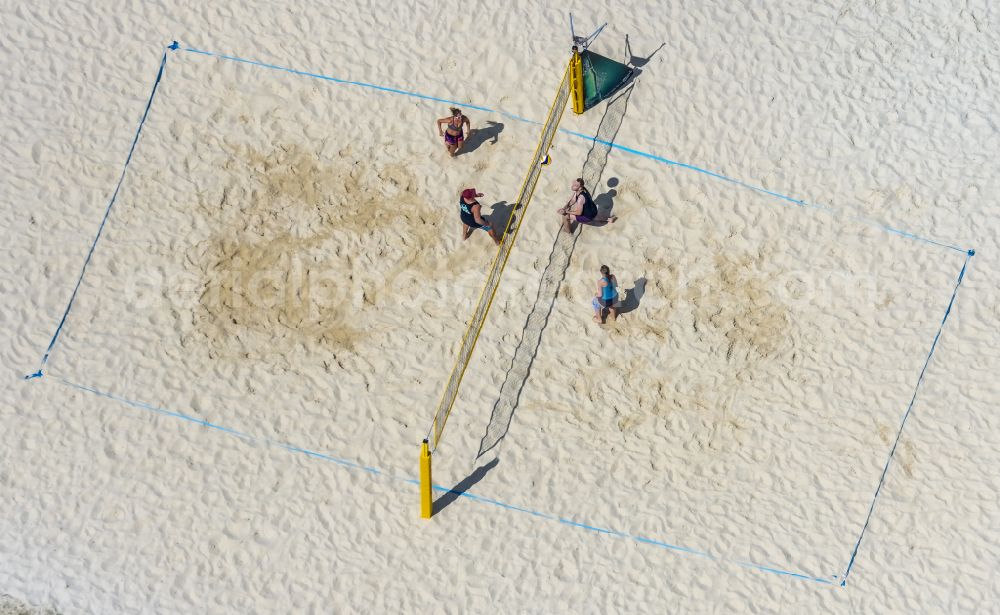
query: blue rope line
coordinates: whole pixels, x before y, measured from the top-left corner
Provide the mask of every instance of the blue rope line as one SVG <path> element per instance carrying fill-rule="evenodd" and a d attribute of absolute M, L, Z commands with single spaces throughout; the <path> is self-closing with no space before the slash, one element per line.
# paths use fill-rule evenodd
<path fill-rule="evenodd" d="M 373 474 L 381 474 L 380 470 L 359 464 L 353 461 L 301 448 L 296 446 L 265 438 L 250 435 L 231 428 L 216 424 L 200 418 L 155 406 L 142 402 L 127 399 L 86 386 L 78 384 L 56 376 L 56 381 L 67 386 L 103 397 L 137 408 L 149 411 L 160 415 L 183 420 L 211 429 L 223 432 L 241 439 L 247 442 L 264 444 L 284 449 L 290 452 L 304 454 L 311 457 L 335 463 L 342 466 L 367 472 Z"/>
<path fill-rule="evenodd" d="M 152 89 L 128 153 L 122 172 L 108 204 L 96 235 L 88 252 L 68 303 L 60 321 L 41 360 L 38 370 L 34 373 L 24 376 L 25 379 L 41 378 L 46 364 L 67 319 L 81 285 L 83 278 L 105 226 L 112 208 L 115 203 L 134 152 L 159 84 L 163 75 L 168 53 L 164 51 Z M 178 43 L 174 42 L 168 49 L 176 49 Z"/>
<path fill-rule="evenodd" d="M 340 79 L 335 77 L 304 71 L 258 61 L 241 58 L 224 54 L 184 47 L 180 50 L 198 54 L 252 65 L 269 69 L 285 71 L 295 75 L 311 77 L 340 84 L 369 88 L 385 92 L 410 96 L 416 98 L 449 104 L 460 105 L 473 109 L 486 112 L 497 112 L 493 109 L 422 94 L 385 86 L 364 82 Z"/>
<path fill-rule="evenodd" d="M 476 105 L 362 81 L 347 80 L 334 77 L 219 53 L 185 47 L 180 50 L 193 53 L 286 72 L 297 75 L 315 78 L 340 84 L 373 89 L 379 91 L 408 96 L 424 100 L 459 106 L 496 114 L 518 121 L 539 125 L 541 122 L 481 105 Z M 703 168 L 677 161 L 645 151 L 598 139 L 594 136 L 560 128 L 561 133 L 592 142 L 596 142 L 611 148 L 673 166 L 697 172 L 718 179 L 800 206 L 814 209 L 837 215 L 839 211 L 822 205 L 810 203 Z M 848 216 L 847 219 L 869 225 L 884 231 L 914 240 L 964 253 L 966 249 L 948 243 L 925 237 L 882 224 L 876 221 L 858 216 Z"/>
<path fill-rule="evenodd" d="M 841 215 L 838 210 L 825 206 L 811 203 L 792 197 L 693 165 L 676 161 L 660 156 L 632 148 L 590 137 L 584 134 L 566 130 L 568 134 L 579 138 L 590 139 L 607 146 L 619 149 L 625 152 L 644 157 L 669 165 L 693 171 L 743 187 L 760 193 L 765 194 L 798 206 L 823 211 L 832 215 Z M 869 225 L 886 232 L 899 235 L 914 240 L 964 253 L 966 249 L 957 246 L 921 236 L 885 225 L 873 220 L 859 216 L 846 216 L 847 219 Z"/>
<path fill-rule="evenodd" d="M 917 380 L 911 400 L 904 414 L 895 439 L 882 472 L 865 521 L 860 534 L 852 552 L 849 562 L 840 585 L 844 586 L 853 567 L 860 546 L 873 514 L 881 489 L 884 484 L 887 473 L 907 420 L 913 408 L 919 389 L 944 327 L 954 304 L 960 286 L 964 278 L 968 264 L 975 254 L 975 250 L 968 250 L 967 255 L 957 279 L 952 295 Z"/>
<path fill-rule="evenodd" d="M 859 548 L 869 524 L 890 464 L 928 366 L 952 307 L 969 262 L 975 252 L 888 226 L 859 216 L 849 216 L 848 219 L 872 225 L 884 231 L 922 242 L 966 253 L 967 257 L 959 275 L 950 301 L 917 381 L 913 396 L 904 415 L 896 438 L 882 473 L 865 522 L 840 585 L 844 586 L 855 561 Z M 748 568 L 827 584 L 839 577 L 822 578 L 742 561 L 718 558 L 708 553 L 610 529 L 592 526 L 468 493 L 462 492 L 455 495 L 595 532 L 625 538 L 719 561 L 727 561 Z M 70 312 L 91 259 L 122 185 L 143 127 L 164 72 L 167 56 L 164 52 L 152 89 L 120 176 L 63 315 L 43 356 L 38 371 L 23 378 L 31 379 L 40 377 Z M 248 441 L 257 441 L 375 475 L 384 474 L 380 469 L 268 439 L 253 436 L 197 418 L 119 397 L 64 380 L 58 379 L 63 384 L 135 407 L 191 422 L 227 433 Z M 369 83 L 342 79 L 237 57 L 189 48 L 180 48 L 176 41 L 169 46 L 169 50 L 181 50 L 338 83 L 382 91 L 494 113 L 522 122 L 540 124 L 535 120 L 491 108 Z M 836 209 L 809 203 L 705 169 L 573 131 L 559 129 L 563 133 L 666 164 L 694 171 L 750 189 L 802 207 L 807 207 L 836 214 Z M 413 485 L 419 481 L 389 474 L 390 478 Z M 433 490 L 448 492 L 452 490 L 435 484 Z"/>
<path fill-rule="evenodd" d="M 321 74 L 293 69 L 276 65 L 188 47 L 181 48 L 175 40 L 167 49 L 175 51 L 179 49 L 184 51 L 291 73 L 297 75 L 310 77 L 345 85 L 374 89 L 380 91 L 414 97 L 419 99 L 458 105 L 486 112 L 495 113 L 519 121 L 534 124 L 542 123 L 518 115 L 490 108 L 361 81 L 346 80 Z M 37 372 L 24 376 L 26 380 L 40 377 L 69 315 L 86 271 L 121 187 L 164 71 L 167 55 L 164 51 L 154 84 L 138 128 L 132 142 L 123 170 L 87 255 L 65 311 L 44 353 Z M 599 140 L 592 136 L 559 128 L 562 133 L 593 142 L 598 142 L 609 147 L 666 164 L 694 171 L 801 206 L 826 211 L 832 214 L 838 213 L 831 208 L 809 203 L 702 168 L 615 143 Z M 849 219 L 872 225 L 879 229 L 911 239 L 946 248 L 964 252 L 965 250 L 953 245 L 926 238 L 867 219 L 854 216 Z"/>
<path fill-rule="evenodd" d="M 263 437 L 255 436 L 196 417 L 115 395 L 56 376 L 53 380 L 65 386 L 112 400 L 139 409 L 145 410 L 159 415 L 182 420 L 236 437 L 248 443 L 264 444 L 332 463 L 350 470 L 360 470 L 373 477 L 379 476 L 415 486 L 419 485 L 419 481 L 410 477 L 400 476 L 347 459 L 314 451 Z M 599 534 L 612 536 L 704 558 L 719 562 L 732 563 L 745 568 L 830 585 L 836 577 L 824 578 L 749 562 L 718 557 L 706 552 L 616 530 L 590 525 L 560 516 L 514 505 L 468 492 L 458 492 L 443 486 L 434 484 L 432 489 L 439 493 L 450 493 L 473 501 L 524 514 Z"/>

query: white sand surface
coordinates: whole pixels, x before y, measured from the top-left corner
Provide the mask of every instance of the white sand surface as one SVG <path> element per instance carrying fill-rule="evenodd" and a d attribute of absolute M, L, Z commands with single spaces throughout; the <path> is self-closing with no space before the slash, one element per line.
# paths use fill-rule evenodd
<path fill-rule="evenodd" d="M 1000 605 L 998 507 L 997 271 L 998 15 L 987 3 L 798 2 L 607 6 L 514 4 L 177 3 L 0 5 L 5 37 L 0 41 L 2 198 L 7 222 L 0 275 L 1 354 L 6 381 L 0 411 L 0 609 L 39 608 L 65 613 L 504 612 L 988 612 Z M 484 234 L 460 241 L 456 193 L 474 185 L 495 221 L 518 215 L 522 229 L 434 462 L 435 483 L 465 489 L 465 498 L 443 493 L 432 521 L 417 518 L 417 455 L 494 251 Z M 544 118 L 568 58 L 568 10 L 581 30 L 610 22 L 593 49 L 643 69 L 626 98 L 562 120 L 566 132 L 613 134 L 615 149 L 563 132 L 527 210 L 511 211 L 541 127 Z M 580 232 L 564 271 L 549 261 L 571 179 L 599 173 L 593 194 L 619 221 Z M 118 179 L 167 44 L 176 40 L 124 180 L 41 378 L 31 379 L 66 309 Z M 408 93 L 461 102 L 475 126 L 495 135 L 449 160 L 432 126 L 449 105 Z M 618 275 L 627 309 L 615 323 L 594 324 L 590 304 L 601 263 Z M 188 47 L 399 90 L 390 92 L 184 51 Z"/>

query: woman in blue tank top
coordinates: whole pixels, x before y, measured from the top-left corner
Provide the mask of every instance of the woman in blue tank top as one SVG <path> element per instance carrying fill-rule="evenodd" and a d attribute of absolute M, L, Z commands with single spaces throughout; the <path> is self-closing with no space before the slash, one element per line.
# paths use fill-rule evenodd
<path fill-rule="evenodd" d="M 620 301 L 617 289 L 617 278 L 611 273 L 607 264 L 600 267 L 601 277 L 597 284 L 597 294 L 594 298 L 592 304 L 595 311 L 594 321 L 600 324 L 604 324 L 604 312 L 606 309 L 614 322 L 617 318 L 617 311 L 620 304 Z"/>

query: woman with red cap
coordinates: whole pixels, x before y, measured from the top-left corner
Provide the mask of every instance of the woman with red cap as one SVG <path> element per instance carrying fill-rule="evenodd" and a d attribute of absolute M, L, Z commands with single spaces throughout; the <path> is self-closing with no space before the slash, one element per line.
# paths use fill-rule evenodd
<path fill-rule="evenodd" d="M 500 240 L 493 229 L 490 225 L 488 220 L 483 217 L 481 211 L 481 206 L 477 198 L 483 196 L 483 193 L 478 193 L 475 188 L 467 188 L 462 191 L 459 205 L 460 207 L 460 216 L 463 223 L 463 231 L 462 240 L 467 240 L 475 229 L 481 229 L 487 232 L 497 245 L 500 245 Z"/>

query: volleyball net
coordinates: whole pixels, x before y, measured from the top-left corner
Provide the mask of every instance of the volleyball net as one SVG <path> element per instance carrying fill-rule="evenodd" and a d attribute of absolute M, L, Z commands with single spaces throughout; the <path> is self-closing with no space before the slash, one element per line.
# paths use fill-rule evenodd
<path fill-rule="evenodd" d="M 578 225 L 573 234 L 566 233 L 560 228 L 556 228 L 547 266 L 543 270 L 534 304 L 526 319 L 519 342 L 493 408 L 486 431 L 481 440 L 476 459 L 497 447 L 506 436 L 542 340 L 542 335 L 546 328 L 582 227 Z M 580 176 L 592 190 L 597 190 L 607 165 L 608 157 L 627 112 L 632 85 L 609 102 L 583 166 Z M 599 205 L 598 219 L 609 216 L 610 212 Z"/>
<path fill-rule="evenodd" d="M 500 280 L 540 175 L 543 161 L 547 155 L 570 95 L 569 76 L 569 66 L 563 75 L 556 97 L 549 111 L 537 146 L 514 206 L 515 211 L 520 210 L 520 215 L 511 216 L 504 231 L 501 241 L 487 276 L 478 302 L 470 318 L 453 368 L 435 413 L 428 435 L 431 450 L 437 450 L 448 418 L 456 400 L 460 386 L 498 288 Z"/>

